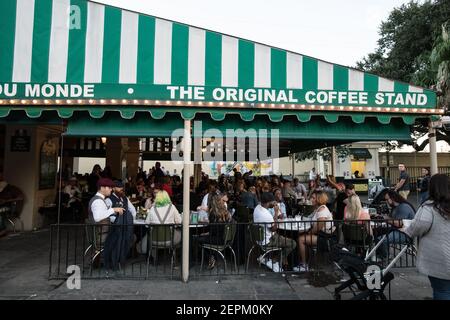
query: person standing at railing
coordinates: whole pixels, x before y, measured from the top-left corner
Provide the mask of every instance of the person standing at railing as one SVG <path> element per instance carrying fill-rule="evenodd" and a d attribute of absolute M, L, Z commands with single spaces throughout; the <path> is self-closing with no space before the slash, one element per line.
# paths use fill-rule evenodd
<path fill-rule="evenodd" d="M 97 188 L 98 190 L 95 196 L 91 198 L 88 208 L 90 220 L 96 223 L 102 223 L 109 224 L 111 220 L 114 220 L 118 215 L 122 215 L 124 211 L 124 208 L 113 208 L 106 203 L 106 198 L 110 196 L 113 188 L 115 185 L 111 179 L 105 178 L 100 178 L 97 183 Z"/>
<path fill-rule="evenodd" d="M 387 231 L 387 236 L 382 245 L 377 249 L 377 253 L 380 258 L 387 258 L 389 250 L 389 246 L 393 244 L 403 244 L 407 242 L 406 235 L 398 230 L 403 227 L 402 219 L 410 220 L 414 219 L 415 214 L 415 210 L 413 206 L 407 201 L 398 193 L 392 190 L 388 190 L 385 196 L 385 200 L 392 209 L 391 215 L 383 217 L 387 220 L 388 225 L 390 226 Z M 382 233 L 386 233 L 385 231 L 380 232 L 376 232 L 378 236 L 377 240 L 380 241 L 383 235 Z"/>
<path fill-rule="evenodd" d="M 433 290 L 433 298 L 437 300 L 450 300 L 450 178 L 444 174 L 436 174 L 431 177 L 429 189 L 429 198 L 418 210 L 414 219 L 405 231 L 410 237 L 419 237 L 420 240 L 417 257 L 417 267 L 420 272 L 428 276 Z"/>
<path fill-rule="evenodd" d="M 417 190 L 419 193 L 419 198 L 420 204 L 424 203 L 428 198 L 429 194 L 428 189 L 429 191 L 430 178 L 431 180 L 430 172 L 428 168 L 422 168 L 422 177 L 418 182 L 418 186 Z"/>
<path fill-rule="evenodd" d="M 136 216 L 136 209 L 125 195 L 124 189 L 124 185 L 122 181 L 114 181 L 115 185 L 112 194 L 105 201 L 107 205 L 113 208 L 122 208 L 124 213 L 111 219 L 111 227 L 105 242 L 104 254 L 105 258 L 105 268 L 107 269 L 117 270 L 119 263 L 123 266 L 132 246 L 134 238 L 134 228 L 133 223 Z"/>

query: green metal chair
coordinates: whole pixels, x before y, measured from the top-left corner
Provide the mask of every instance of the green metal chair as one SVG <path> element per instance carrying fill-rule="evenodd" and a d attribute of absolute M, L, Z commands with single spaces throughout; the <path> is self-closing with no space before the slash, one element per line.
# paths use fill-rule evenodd
<path fill-rule="evenodd" d="M 264 231 L 265 232 L 264 226 L 253 224 L 248 225 L 248 230 L 251 240 L 252 246 L 247 256 L 246 273 L 248 272 L 249 263 L 251 255 L 254 249 L 258 249 L 258 248 L 262 251 L 263 255 L 258 260 L 259 266 L 264 260 L 267 254 L 271 254 L 278 251 L 280 252 L 280 261 L 283 261 L 282 248 L 273 246 L 262 245 L 259 243 L 265 239 Z"/>
<path fill-rule="evenodd" d="M 94 224 L 87 218 L 85 221 L 85 232 L 88 245 L 84 252 L 84 256 L 87 256 L 90 250 L 92 250 L 93 254 L 90 259 L 89 263 L 90 267 L 90 271 L 92 274 L 92 268 L 94 263 L 99 255 L 103 252 L 104 248 L 104 238 L 105 230 L 109 229 L 107 225 Z"/>
<path fill-rule="evenodd" d="M 147 238 L 147 249 L 148 247 L 146 270 L 146 278 L 148 278 L 149 272 L 149 267 L 151 254 L 153 249 L 155 249 L 154 265 L 156 266 L 157 259 L 158 255 L 158 251 L 161 249 L 168 250 L 171 255 L 171 279 L 173 276 L 174 264 L 176 252 L 177 245 L 174 244 L 174 235 L 175 227 L 172 225 L 157 224 L 148 225 L 149 227 Z"/>
<path fill-rule="evenodd" d="M 211 244 L 201 244 L 202 252 L 200 271 L 202 271 L 203 267 L 204 259 L 204 254 L 205 250 L 208 250 L 216 252 L 220 255 L 224 262 L 224 272 L 226 273 L 227 264 L 225 257 L 223 253 L 228 248 L 232 253 L 234 261 L 235 270 L 237 273 L 237 262 L 235 253 L 232 247 L 234 240 L 236 232 L 236 228 L 237 228 L 235 223 L 229 223 L 224 226 L 225 229 L 224 234 L 224 243 L 219 245 Z"/>

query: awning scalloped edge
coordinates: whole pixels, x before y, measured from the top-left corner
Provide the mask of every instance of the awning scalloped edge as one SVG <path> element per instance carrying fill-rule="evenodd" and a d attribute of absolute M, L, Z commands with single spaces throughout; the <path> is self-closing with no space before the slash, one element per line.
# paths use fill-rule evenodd
<path fill-rule="evenodd" d="M 91 117 L 97 119 L 103 118 L 106 113 L 115 112 L 119 112 L 122 118 L 129 120 L 134 118 L 139 113 L 148 113 L 154 119 L 160 120 L 164 118 L 167 113 L 174 113 L 178 112 L 184 120 L 191 120 L 195 119 L 197 115 L 205 114 L 209 114 L 212 119 L 216 121 L 224 121 L 227 115 L 239 115 L 243 121 L 250 122 L 254 120 L 255 116 L 267 115 L 272 122 L 281 122 L 287 116 L 295 116 L 299 122 L 310 122 L 312 117 L 321 116 L 329 123 L 337 123 L 341 117 L 351 117 L 354 123 L 361 124 L 365 122 L 366 118 L 377 118 L 378 122 L 382 124 L 389 124 L 393 118 L 402 118 L 403 122 L 408 125 L 412 125 L 420 115 L 371 114 L 357 113 L 347 113 L 343 114 L 338 112 L 334 113 L 326 112 L 304 112 L 276 110 L 270 110 L 265 112 L 258 110 L 223 110 L 175 108 L 168 109 L 154 108 L 150 109 L 130 108 L 126 108 L 113 110 L 105 108 L 92 108 L 88 109 L 70 108 L 62 108 L 58 109 L 33 107 L 23 108 L 0 108 L 0 118 L 11 116 L 11 111 L 16 111 L 20 110 L 25 111 L 28 117 L 35 119 L 42 117 L 47 111 L 57 111 L 59 118 L 68 119 L 73 117 L 75 113 L 84 112 L 88 112 Z"/>

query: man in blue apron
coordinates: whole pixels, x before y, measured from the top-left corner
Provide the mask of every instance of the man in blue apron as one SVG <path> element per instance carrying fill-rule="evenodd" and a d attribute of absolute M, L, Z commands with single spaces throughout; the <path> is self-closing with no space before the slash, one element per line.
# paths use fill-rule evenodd
<path fill-rule="evenodd" d="M 105 266 L 106 270 L 117 270 L 124 265 L 133 243 L 134 234 L 133 232 L 134 228 L 133 223 L 136 215 L 136 211 L 134 207 L 125 195 L 123 181 L 115 181 L 115 186 L 113 192 L 110 197 L 105 202 L 113 208 L 123 208 L 123 214 L 118 216 L 111 220 L 110 230 L 105 242 L 104 254 L 105 260 Z"/>

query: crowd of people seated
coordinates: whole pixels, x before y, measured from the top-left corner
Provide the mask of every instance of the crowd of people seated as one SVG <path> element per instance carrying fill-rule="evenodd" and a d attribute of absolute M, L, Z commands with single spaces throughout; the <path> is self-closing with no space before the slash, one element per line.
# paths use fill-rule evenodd
<path fill-rule="evenodd" d="M 270 224 L 266 231 L 269 235 L 265 242 L 280 245 L 280 237 L 276 232 L 276 222 L 300 214 L 300 205 L 310 206 L 311 220 L 316 221 L 307 232 L 298 234 L 293 243 L 283 238 L 284 243 L 290 242 L 284 250 L 285 258 L 297 247 L 298 264 L 293 266 L 296 271 L 308 271 L 308 246 L 316 246 L 320 232 L 335 232 L 330 221 L 339 220 L 347 222 L 356 221 L 363 223 L 371 218 L 363 207 L 353 185 L 349 184 L 337 183 L 334 177 L 329 175 L 323 183 L 319 174 L 309 174 L 313 177 L 306 186 L 296 178 L 292 179 L 274 175 L 267 177 L 254 177 L 251 171 L 243 175 L 235 170 L 232 176 L 220 175 L 216 181 L 203 173 L 199 184 L 195 188 L 193 176 L 190 180 L 190 210 L 198 212 L 199 221 L 208 221 L 213 224 L 240 219 L 233 215 L 239 207 L 248 209 L 247 220 L 238 222 L 265 222 Z M 156 162 L 154 166 L 148 173 L 140 169 L 136 177 L 121 181 L 112 176 L 111 171 L 107 166 L 103 171 L 99 165 L 94 166 L 91 174 L 83 176 L 75 175 L 69 178 L 62 190 L 68 197 L 67 205 L 76 210 L 84 212 L 85 219 L 90 211 L 94 221 L 99 222 L 105 219 L 104 215 L 121 216 L 128 211 L 130 219 L 122 219 L 123 222 L 133 222 L 140 207 L 150 210 L 146 220 L 149 223 L 181 223 L 183 191 L 182 178 L 176 175 L 171 176 L 164 172 L 160 163 Z M 391 189 L 386 195 L 385 201 L 392 209 L 391 219 L 413 219 L 415 208 Z M 404 235 L 394 231 L 402 226 L 393 220 L 388 236 L 378 252 L 381 257 L 385 256 L 389 243 L 404 243 Z M 115 196 L 127 202 L 122 212 L 109 209 L 115 206 L 107 203 L 105 209 L 98 200 L 102 198 L 111 199 Z M 223 230 L 218 227 L 199 239 L 199 243 L 221 239 Z M 104 212 L 101 219 L 95 218 L 95 211 L 91 208 L 92 202 L 88 208 L 82 201 L 86 199 L 96 199 L 98 208 L 102 208 Z M 365 223 L 369 235 L 381 240 L 383 233 L 372 230 L 369 223 Z M 140 252 L 145 252 L 145 242 L 140 235 L 134 238 L 134 242 L 140 242 Z M 110 193 L 101 191 L 106 180 L 112 189 Z M 216 265 L 213 254 L 209 261 L 210 268 Z M 176 242 L 182 241 L 180 234 L 176 233 Z M 285 261 L 279 267 L 285 267 Z"/>

